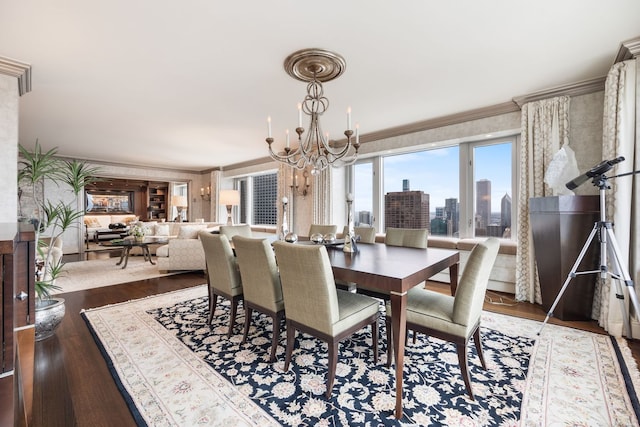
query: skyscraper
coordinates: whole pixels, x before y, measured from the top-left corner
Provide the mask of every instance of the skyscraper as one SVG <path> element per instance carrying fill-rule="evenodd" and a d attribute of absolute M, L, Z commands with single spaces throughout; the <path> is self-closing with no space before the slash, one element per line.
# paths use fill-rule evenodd
<path fill-rule="evenodd" d="M 410 228 L 425 228 L 430 229 L 429 212 L 429 195 L 421 191 L 404 191 L 400 192 L 390 192 L 385 195 L 385 227 Z"/>
<path fill-rule="evenodd" d="M 459 204 L 457 198 L 446 198 L 445 201 L 445 211 L 444 215 L 447 222 L 447 236 L 457 236 L 459 231 Z"/>
<path fill-rule="evenodd" d="M 506 193 L 501 200 L 501 225 L 506 228 L 511 228 L 511 208 L 512 204 L 511 197 Z"/>
<path fill-rule="evenodd" d="M 476 182 L 476 235 L 487 235 L 486 231 L 491 222 L 491 181 L 487 179 L 482 179 Z"/>

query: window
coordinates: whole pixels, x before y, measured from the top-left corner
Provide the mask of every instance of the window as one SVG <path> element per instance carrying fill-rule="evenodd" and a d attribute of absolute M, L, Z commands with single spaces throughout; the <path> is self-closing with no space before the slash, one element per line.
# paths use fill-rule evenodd
<path fill-rule="evenodd" d="M 431 235 L 458 236 L 459 228 L 459 188 L 460 176 L 459 169 L 460 155 L 458 146 L 448 147 L 383 157 L 384 171 L 384 226 L 403 228 L 428 228 Z"/>
<path fill-rule="evenodd" d="M 516 185 L 516 156 L 517 140 L 515 136 L 501 139 L 465 142 L 455 145 L 382 156 L 361 160 L 353 166 L 350 187 L 354 193 L 355 224 L 364 223 L 369 217 L 380 233 L 388 227 L 419 228 L 428 228 L 431 235 L 458 237 L 491 236 L 510 238 L 514 218 L 511 207 L 511 201 L 514 197 Z M 375 217 L 382 219 L 376 222 Z"/>
<path fill-rule="evenodd" d="M 512 212 L 511 206 L 513 193 L 512 154 L 512 141 L 482 144 L 471 144 L 472 151 L 473 176 L 475 193 L 474 198 L 475 202 L 473 205 L 474 235 L 478 237 L 488 236 L 510 238 L 511 234 Z"/>
<path fill-rule="evenodd" d="M 235 187 L 240 191 L 240 204 L 237 215 L 240 223 L 255 225 L 277 225 L 277 172 L 265 174 L 256 175 L 235 179 Z"/>
<path fill-rule="evenodd" d="M 373 195 L 373 163 L 369 161 L 354 164 L 354 224 L 358 226 L 373 225 L 374 221 Z"/>

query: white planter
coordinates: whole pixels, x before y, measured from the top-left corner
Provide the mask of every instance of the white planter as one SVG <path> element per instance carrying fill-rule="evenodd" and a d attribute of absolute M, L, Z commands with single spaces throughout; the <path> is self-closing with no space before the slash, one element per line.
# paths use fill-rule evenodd
<path fill-rule="evenodd" d="M 53 335 L 56 329 L 62 321 L 65 314 L 65 300 L 62 298 L 52 298 L 48 299 L 42 300 L 36 302 L 35 314 L 35 337 L 36 341 L 40 341 L 50 337 Z"/>

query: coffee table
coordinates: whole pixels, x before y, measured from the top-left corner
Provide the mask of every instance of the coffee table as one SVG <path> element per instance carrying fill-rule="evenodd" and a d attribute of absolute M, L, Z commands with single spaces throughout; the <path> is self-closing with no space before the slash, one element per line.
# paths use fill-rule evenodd
<path fill-rule="evenodd" d="M 120 259 L 115 265 L 122 265 L 122 269 L 126 268 L 128 261 L 131 248 L 136 247 L 140 247 L 142 250 L 144 261 L 149 261 L 153 266 L 155 263 L 152 259 L 148 246 L 151 244 L 164 244 L 168 243 L 168 239 L 164 238 L 146 237 L 140 241 L 133 238 L 117 239 L 112 240 L 100 243 L 102 246 L 111 247 L 121 247 L 122 249 Z"/>

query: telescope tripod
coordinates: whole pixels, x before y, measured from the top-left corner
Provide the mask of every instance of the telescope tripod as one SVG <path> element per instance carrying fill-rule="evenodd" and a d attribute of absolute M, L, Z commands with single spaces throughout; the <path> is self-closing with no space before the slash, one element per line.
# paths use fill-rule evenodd
<path fill-rule="evenodd" d="M 635 290 L 633 281 L 623 263 L 620 254 L 620 250 L 613 229 L 613 223 L 605 219 L 605 190 L 609 188 L 606 176 L 603 175 L 593 180 L 599 188 L 600 202 L 600 221 L 596 222 L 590 234 L 549 311 L 537 335 L 539 335 L 553 313 L 563 294 L 569 285 L 572 278 L 580 275 L 593 274 L 599 274 L 602 279 L 609 277 L 614 279 L 616 286 L 616 297 L 620 302 L 624 323 L 626 338 L 632 338 L 631 324 L 629 316 L 624 303 L 624 294 L 621 282 L 627 287 L 629 297 L 636 313 L 640 316 L 640 305 Z M 599 270 L 577 272 L 578 268 L 596 235 L 598 236 L 600 247 L 600 261 Z M 611 257 L 612 271 L 609 270 L 607 263 L 607 253 Z"/>

